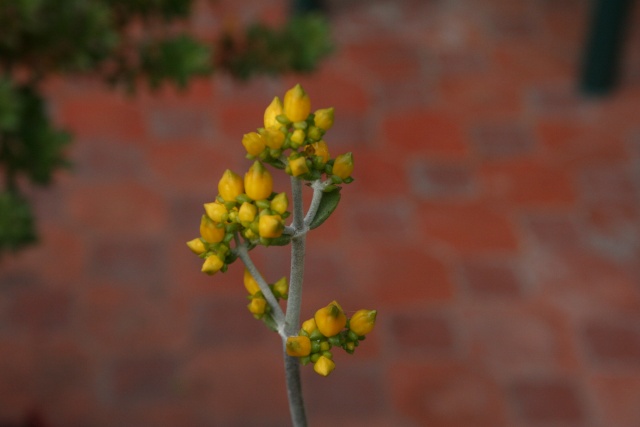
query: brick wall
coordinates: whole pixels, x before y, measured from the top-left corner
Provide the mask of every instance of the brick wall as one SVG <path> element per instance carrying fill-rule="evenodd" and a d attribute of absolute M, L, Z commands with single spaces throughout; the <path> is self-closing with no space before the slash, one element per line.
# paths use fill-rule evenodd
<path fill-rule="evenodd" d="M 640 30 L 632 26 L 619 90 L 609 98 L 587 99 L 574 90 L 588 16 L 588 2 L 576 0 L 548 1 L 347 1 L 328 2 L 338 51 L 312 76 L 255 79 L 243 85 L 223 75 L 195 82 L 184 95 L 169 88 L 131 98 L 108 90 L 92 79 L 56 80 L 48 85 L 53 116 L 77 135 L 71 153 L 74 170 L 60 174 L 52 189 L 33 191 L 42 237 L 41 245 L 0 261 L 0 423 L 16 423 L 35 412 L 51 427 L 161 426 L 281 426 L 289 424 L 279 340 L 248 315 L 239 264 L 213 278 L 199 274 L 199 262 L 183 244 L 196 235 L 202 203 L 215 197 L 217 180 L 225 168 L 246 169 L 240 136 L 260 125 L 263 109 L 273 97 L 300 80 L 317 107 L 336 106 L 336 123 L 328 141 L 334 152 L 354 151 L 356 181 L 345 189 L 342 204 L 321 231 L 309 236 L 303 317 L 336 297 L 347 310 L 373 306 L 379 309 L 378 327 L 353 357 L 338 354 L 336 373 L 322 379 L 305 368 L 303 378 L 311 425 L 468 427 L 533 426 L 637 427 L 640 417 Z M 276 2 L 216 2 L 215 15 L 202 3 L 192 25 L 200 34 L 218 30 L 228 20 L 281 22 L 287 5 Z M 257 262 L 271 281 L 287 273 L 287 250 L 255 250 Z"/>

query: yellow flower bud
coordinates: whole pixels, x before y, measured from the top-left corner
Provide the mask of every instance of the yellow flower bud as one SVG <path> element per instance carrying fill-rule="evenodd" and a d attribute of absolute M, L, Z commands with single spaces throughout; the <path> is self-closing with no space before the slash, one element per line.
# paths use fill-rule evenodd
<path fill-rule="evenodd" d="M 261 237 L 268 238 L 273 238 L 280 237 L 284 229 L 283 219 L 278 215 L 261 215 L 259 218 L 258 230 Z"/>
<path fill-rule="evenodd" d="M 351 176 L 354 166 L 353 157 L 351 152 L 344 154 L 340 155 L 335 159 L 333 167 L 333 174 L 336 175 L 342 179 L 344 179 Z"/>
<path fill-rule="evenodd" d="M 241 206 L 238 212 L 238 218 L 240 222 L 246 222 L 250 223 L 255 219 L 258 210 L 256 206 L 252 203 L 248 202 L 244 202 Z"/>
<path fill-rule="evenodd" d="M 288 206 L 288 199 L 286 193 L 283 192 L 276 195 L 272 200 L 270 205 L 271 209 L 275 211 L 280 214 L 284 214 L 287 210 Z"/>
<path fill-rule="evenodd" d="M 252 298 L 250 303 L 249 303 L 247 307 L 248 307 L 249 311 L 255 315 L 261 315 L 265 313 L 267 307 L 267 303 L 265 299 L 260 297 L 255 297 L 257 298 Z"/>
<path fill-rule="evenodd" d="M 305 336 L 291 336 L 287 338 L 285 348 L 286 346 L 286 351 L 289 356 L 300 357 L 309 356 L 311 349 L 311 343 L 309 338 Z"/>
<path fill-rule="evenodd" d="M 292 175 L 295 177 L 305 174 L 309 172 L 308 166 L 306 162 L 306 158 L 302 156 L 293 159 L 289 159 L 289 167 L 290 165 Z"/>
<path fill-rule="evenodd" d="M 194 253 L 198 255 L 199 255 L 206 251 L 205 245 L 204 244 L 201 240 L 200 238 L 196 238 L 189 241 L 186 243 L 190 250 Z"/>
<path fill-rule="evenodd" d="M 309 334 L 313 333 L 317 328 L 317 326 L 314 318 L 310 318 L 302 323 L 302 329 Z"/>
<path fill-rule="evenodd" d="M 204 206 L 207 216 L 215 222 L 221 223 L 227 220 L 228 214 L 227 208 L 222 204 L 217 202 L 205 203 Z"/>
<path fill-rule="evenodd" d="M 283 277 L 280 279 L 275 283 L 274 282 L 273 288 L 274 292 L 278 293 L 281 297 L 286 299 L 288 295 L 288 288 L 289 290 L 288 282 L 286 277 Z"/>
<path fill-rule="evenodd" d="M 324 163 L 325 163 L 330 159 L 330 155 L 327 144 L 324 140 L 311 144 L 314 150 L 314 155 L 322 157 Z"/>
<path fill-rule="evenodd" d="M 212 275 L 219 271 L 224 265 L 223 261 L 215 254 L 206 258 L 202 266 L 201 272 Z"/>
<path fill-rule="evenodd" d="M 297 145 L 298 146 L 302 145 L 306 137 L 306 136 L 305 132 L 301 129 L 295 129 L 291 136 L 291 142 Z"/>
<path fill-rule="evenodd" d="M 267 146 L 272 149 L 280 149 L 285 141 L 285 136 L 279 129 L 275 128 L 266 129 L 263 133 L 263 137 L 266 145 Z"/>
<path fill-rule="evenodd" d="M 287 118 L 293 122 L 297 122 L 306 120 L 311 110 L 311 103 L 309 97 L 301 86 L 298 83 L 296 86 L 290 89 L 285 93 L 283 105 L 284 113 L 287 117 Z"/>
<path fill-rule="evenodd" d="M 314 112 L 314 125 L 326 131 L 330 129 L 333 125 L 334 121 L 334 107 L 330 107 L 332 108 L 320 109 Z"/>
<path fill-rule="evenodd" d="M 244 184 L 246 194 L 253 200 L 260 200 L 268 198 L 271 195 L 273 187 L 273 180 L 271 175 L 267 169 L 263 166 L 261 162 L 256 160 L 245 175 Z"/>
<path fill-rule="evenodd" d="M 277 116 L 283 114 L 283 105 L 277 95 L 266 109 L 264 113 L 264 125 L 265 129 L 271 129 L 273 128 L 278 129 L 281 125 L 276 119 Z"/>
<path fill-rule="evenodd" d="M 327 377 L 335 368 L 335 364 L 332 360 L 327 357 L 323 355 L 318 358 L 314 365 L 314 371 L 320 375 Z"/>
<path fill-rule="evenodd" d="M 351 318 L 349 324 L 349 329 L 355 333 L 359 336 L 363 336 L 369 333 L 374 328 L 377 312 L 376 310 L 369 310 L 363 309 L 356 312 Z"/>
<path fill-rule="evenodd" d="M 218 190 L 221 197 L 227 202 L 234 201 L 236 197 L 244 192 L 244 188 L 242 178 L 230 170 L 228 168 L 224 173 L 221 179 L 218 184 Z"/>
<path fill-rule="evenodd" d="M 265 142 L 262 136 L 255 132 L 251 132 L 244 135 L 242 139 L 242 143 L 249 155 L 257 156 L 264 150 L 265 146 Z"/>
<path fill-rule="evenodd" d="M 217 227 L 217 223 L 214 222 L 205 215 L 202 215 L 200 226 L 200 233 L 202 238 L 209 243 L 216 243 L 220 242 L 224 239 L 225 233 L 225 227 Z"/>
<path fill-rule="evenodd" d="M 260 288 L 257 282 L 248 269 L 245 268 L 244 273 L 243 279 L 244 285 L 246 289 L 250 295 L 253 295 L 260 291 Z"/>
<path fill-rule="evenodd" d="M 327 306 L 316 311 L 314 318 L 318 329 L 324 336 L 329 337 L 336 335 L 346 326 L 347 318 L 340 305 L 335 300 Z"/>

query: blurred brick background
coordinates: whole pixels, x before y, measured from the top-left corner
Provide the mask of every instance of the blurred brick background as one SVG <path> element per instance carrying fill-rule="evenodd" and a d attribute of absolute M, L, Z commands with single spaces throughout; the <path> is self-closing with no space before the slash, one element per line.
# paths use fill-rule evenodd
<path fill-rule="evenodd" d="M 316 107 L 336 106 L 337 121 L 327 138 L 333 153 L 354 151 L 357 181 L 344 189 L 342 205 L 324 227 L 309 236 L 304 317 L 336 297 L 347 310 L 373 306 L 380 311 L 377 329 L 354 356 L 336 354 L 337 370 L 326 380 L 305 369 L 302 375 L 311 425 L 468 427 L 533 426 L 640 427 L 640 14 L 634 13 L 618 91 L 605 98 L 587 99 L 575 90 L 589 13 L 587 0 L 330 1 L 330 15 L 338 51 L 312 76 L 255 79 L 245 85 L 220 74 L 195 82 L 183 95 L 169 88 L 128 98 L 90 79 L 50 82 L 51 114 L 77 136 L 70 153 L 75 169 L 59 175 L 54 188 L 33 191 L 42 233 L 41 245 L 0 261 L 0 423 L 16 423 L 35 410 L 50 427 L 284 426 L 289 424 L 279 340 L 248 314 L 239 264 L 213 278 L 199 274 L 200 264 L 183 243 L 196 236 L 203 203 L 215 198 L 217 180 L 226 167 L 243 172 L 248 166 L 240 141 L 242 134 L 260 126 L 265 105 L 300 80 Z M 215 34 L 227 22 L 283 22 L 287 6 L 283 1 L 259 1 L 200 4 L 190 26 L 204 36 Z M 288 272 L 288 248 L 253 252 L 271 282 Z"/>

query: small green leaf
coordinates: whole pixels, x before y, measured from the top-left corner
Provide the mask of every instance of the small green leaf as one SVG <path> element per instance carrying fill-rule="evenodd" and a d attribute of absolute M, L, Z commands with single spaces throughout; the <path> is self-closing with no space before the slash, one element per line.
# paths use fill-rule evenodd
<path fill-rule="evenodd" d="M 271 246 L 285 246 L 289 244 L 291 240 L 291 235 L 285 234 L 284 234 L 279 237 L 270 239 L 269 244 Z"/>
<path fill-rule="evenodd" d="M 336 208 L 340 200 L 341 196 L 340 191 L 340 187 L 336 187 L 335 191 L 327 192 L 323 193 L 318 210 L 310 225 L 310 229 L 316 228 L 326 221 Z"/>

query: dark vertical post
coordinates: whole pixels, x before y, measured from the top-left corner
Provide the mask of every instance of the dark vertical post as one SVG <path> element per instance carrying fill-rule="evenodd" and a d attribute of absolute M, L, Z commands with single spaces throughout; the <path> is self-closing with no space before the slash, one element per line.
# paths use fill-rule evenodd
<path fill-rule="evenodd" d="M 583 65 L 581 72 L 580 88 L 584 93 L 592 95 L 600 95 L 609 93 L 616 84 L 620 65 L 620 60 L 631 4 L 631 0 L 594 0 Z"/>
<path fill-rule="evenodd" d="M 312 12 L 319 12 L 323 11 L 323 0 L 292 0 L 291 5 L 291 11 L 293 16 L 302 15 Z"/>

